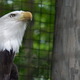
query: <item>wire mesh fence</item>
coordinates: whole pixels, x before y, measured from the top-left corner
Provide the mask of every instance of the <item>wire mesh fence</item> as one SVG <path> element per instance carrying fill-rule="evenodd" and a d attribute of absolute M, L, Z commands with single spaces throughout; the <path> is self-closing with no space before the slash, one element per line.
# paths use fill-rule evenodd
<path fill-rule="evenodd" d="M 52 57 L 53 41 L 54 26 L 55 8 L 55 0 L 0 0 L 0 16 L 1 16 L 11 11 L 18 10 L 20 10 L 31 11 L 33 15 L 33 19 L 32 22 L 30 22 L 25 33 L 23 41 L 23 45 L 21 46 L 20 51 L 15 58 L 14 62 L 15 62 L 18 68 L 19 74 L 19 80 L 51 80 L 51 75 Z"/>

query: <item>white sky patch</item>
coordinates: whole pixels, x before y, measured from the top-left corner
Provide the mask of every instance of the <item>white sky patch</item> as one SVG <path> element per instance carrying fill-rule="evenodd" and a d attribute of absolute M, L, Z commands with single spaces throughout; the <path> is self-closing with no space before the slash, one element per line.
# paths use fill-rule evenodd
<path fill-rule="evenodd" d="M 49 9 L 49 6 L 48 6 L 44 4 L 39 4 L 38 6 L 41 8 L 42 7 L 46 8 L 44 9 Z"/>
<path fill-rule="evenodd" d="M 8 4 L 12 4 L 14 2 L 12 0 L 8 0 L 7 2 Z"/>
<path fill-rule="evenodd" d="M 40 7 L 44 7 L 46 5 L 41 4 L 37 5 Z"/>

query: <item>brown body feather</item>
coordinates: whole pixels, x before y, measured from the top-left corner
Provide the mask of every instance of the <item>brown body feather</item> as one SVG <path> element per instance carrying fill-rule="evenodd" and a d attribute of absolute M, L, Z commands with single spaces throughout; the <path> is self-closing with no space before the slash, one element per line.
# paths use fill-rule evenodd
<path fill-rule="evenodd" d="M 10 52 L 6 50 L 4 51 L 0 51 L 0 80 L 18 80 L 18 71 L 16 66 L 13 62 L 14 57 L 15 53 L 13 53 L 12 49 Z"/>

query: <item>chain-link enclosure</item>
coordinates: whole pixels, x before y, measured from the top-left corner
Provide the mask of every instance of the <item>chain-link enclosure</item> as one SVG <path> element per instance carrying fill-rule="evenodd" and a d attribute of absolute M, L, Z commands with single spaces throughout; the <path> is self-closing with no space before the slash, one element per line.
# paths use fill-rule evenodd
<path fill-rule="evenodd" d="M 14 62 L 15 62 L 18 68 L 19 74 L 19 80 L 51 80 L 51 70 L 52 72 L 51 68 L 52 64 L 51 60 L 52 58 L 53 40 L 54 26 L 55 8 L 55 0 L 0 0 L 0 16 L 1 16 L 9 12 L 16 10 L 18 10 L 31 11 L 33 15 L 33 19 L 32 22 L 30 22 L 27 28 L 24 36 L 22 48 L 21 46 L 20 51 L 15 58 Z"/>

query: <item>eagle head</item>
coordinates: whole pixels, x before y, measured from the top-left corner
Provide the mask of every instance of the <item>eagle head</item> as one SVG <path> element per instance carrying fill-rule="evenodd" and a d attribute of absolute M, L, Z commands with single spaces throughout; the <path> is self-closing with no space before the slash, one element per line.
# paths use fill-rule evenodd
<path fill-rule="evenodd" d="M 16 53 L 20 52 L 19 51 L 19 48 L 21 45 L 23 37 L 27 24 L 31 19 L 32 21 L 32 13 L 27 11 L 28 12 L 22 11 L 14 11 L 12 12 L 11 12 L 1 17 L 0 18 L 0 50 L 8 50 L 8 51 L 12 50 Z"/>

